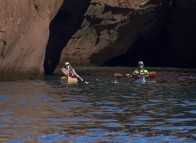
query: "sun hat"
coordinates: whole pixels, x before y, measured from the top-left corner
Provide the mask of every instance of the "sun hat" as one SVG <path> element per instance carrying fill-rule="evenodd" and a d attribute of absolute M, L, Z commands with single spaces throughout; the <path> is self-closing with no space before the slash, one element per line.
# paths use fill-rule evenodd
<path fill-rule="evenodd" d="M 65 62 L 65 66 L 70 65 L 69 62 Z"/>

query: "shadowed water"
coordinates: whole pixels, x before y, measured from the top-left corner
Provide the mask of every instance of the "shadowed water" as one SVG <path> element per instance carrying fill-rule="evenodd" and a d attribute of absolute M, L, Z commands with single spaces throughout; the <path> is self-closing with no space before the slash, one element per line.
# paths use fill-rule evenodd
<path fill-rule="evenodd" d="M 196 136 L 196 76 L 194 72 L 159 72 L 156 79 L 151 80 L 149 84 L 142 85 L 138 84 L 132 84 L 130 79 L 123 78 L 119 80 L 119 84 L 114 82 L 113 71 L 99 72 L 91 70 L 89 74 L 83 74 L 83 77 L 91 84 L 87 84 L 80 82 L 75 85 L 68 85 L 59 81 L 60 75 L 56 75 L 48 77 L 43 81 L 38 80 L 34 81 L 0 82 L 0 142 L 13 143 L 27 142 L 31 143 L 36 142 L 44 143 L 53 142 L 83 143 L 106 142 L 134 143 L 155 142 L 195 142 Z"/>

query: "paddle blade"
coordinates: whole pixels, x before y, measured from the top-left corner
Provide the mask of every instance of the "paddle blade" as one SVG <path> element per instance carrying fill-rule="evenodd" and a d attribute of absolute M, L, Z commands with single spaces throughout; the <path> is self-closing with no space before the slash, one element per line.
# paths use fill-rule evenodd
<path fill-rule="evenodd" d="M 122 74 L 120 73 L 114 73 L 114 77 L 117 78 L 122 78 Z"/>
<path fill-rule="evenodd" d="M 87 82 L 85 81 L 86 84 L 89 84 L 91 82 Z"/>
<path fill-rule="evenodd" d="M 154 78 L 156 77 L 156 73 L 157 72 L 153 71 L 149 73 L 149 77 Z"/>

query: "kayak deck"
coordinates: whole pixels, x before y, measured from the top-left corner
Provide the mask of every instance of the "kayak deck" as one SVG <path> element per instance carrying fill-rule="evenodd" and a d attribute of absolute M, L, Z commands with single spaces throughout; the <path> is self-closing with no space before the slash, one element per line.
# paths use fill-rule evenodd
<path fill-rule="evenodd" d="M 133 83 L 138 84 L 145 84 L 147 82 L 145 76 L 141 76 L 143 77 L 137 79 L 133 81 Z"/>
<path fill-rule="evenodd" d="M 78 79 L 77 78 L 73 78 L 69 76 L 63 76 L 62 78 L 61 76 L 61 81 L 63 81 L 69 84 L 74 84 L 78 83 Z"/>

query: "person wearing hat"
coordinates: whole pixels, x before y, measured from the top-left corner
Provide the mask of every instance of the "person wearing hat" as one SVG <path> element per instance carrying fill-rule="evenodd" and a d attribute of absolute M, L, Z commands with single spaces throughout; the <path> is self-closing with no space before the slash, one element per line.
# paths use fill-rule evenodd
<path fill-rule="evenodd" d="M 76 77 L 80 79 L 82 81 L 84 81 L 75 71 L 72 66 L 71 66 L 69 62 L 65 62 L 65 67 L 64 67 L 61 69 L 64 74 L 73 78 Z"/>
<path fill-rule="evenodd" d="M 132 75 L 128 74 L 126 74 L 127 77 L 131 77 L 140 78 L 144 75 L 147 76 L 149 75 L 149 73 L 145 68 L 144 70 L 144 65 L 143 61 L 139 61 L 138 64 L 138 68 L 134 70 L 133 74 Z"/>
<path fill-rule="evenodd" d="M 134 77 L 139 78 L 145 75 L 146 76 L 150 75 L 149 74 L 149 73 L 145 68 L 144 70 L 144 65 L 143 61 L 139 61 L 138 64 L 138 68 L 134 70 L 133 75 Z"/>

